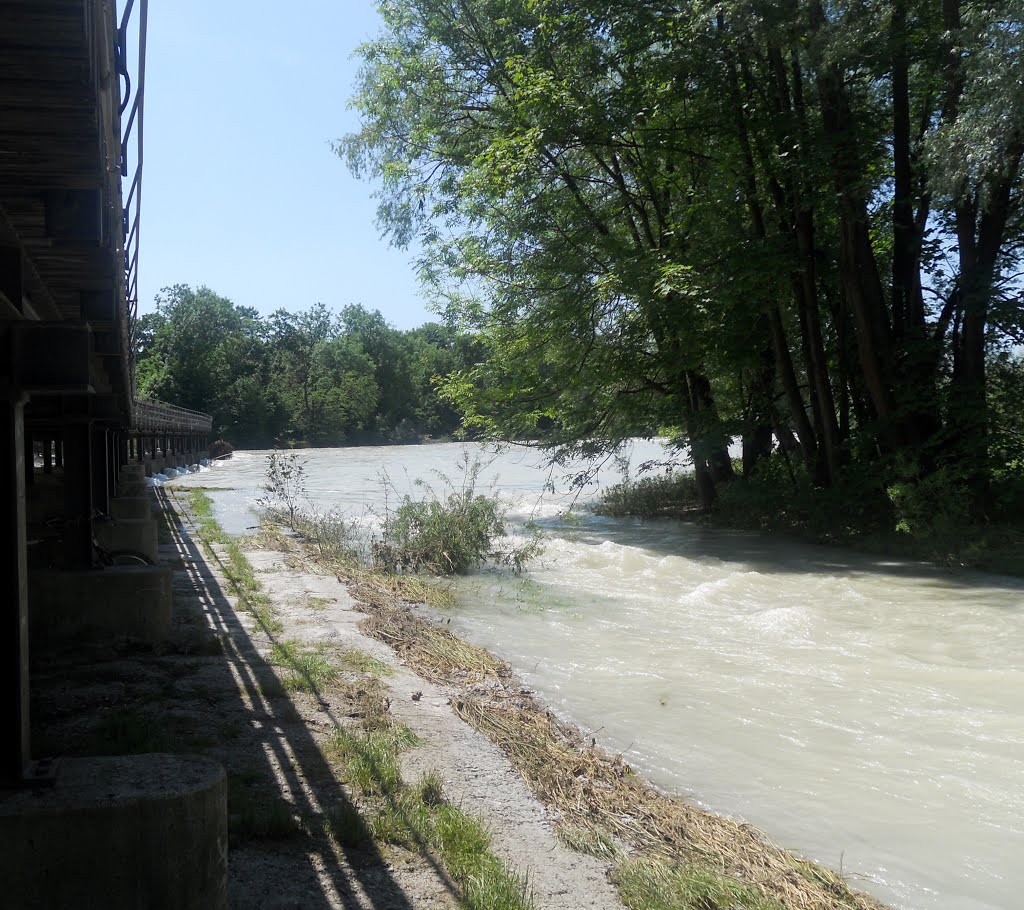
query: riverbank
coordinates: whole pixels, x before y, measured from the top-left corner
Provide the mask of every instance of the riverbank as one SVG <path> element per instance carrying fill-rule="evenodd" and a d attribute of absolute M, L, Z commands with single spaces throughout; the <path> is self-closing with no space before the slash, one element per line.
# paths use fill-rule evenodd
<path fill-rule="evenodd" d="M 1024 525 L 1011 500 L 1020 492 L 1007 484 L 1006 499 L 992 519 L 972 520 L 962 513 L 963 503 L 951 504 L 940 496 L 926 506 L 919 505 L 919 521 L 902 520 L 889 499 L 875 490 L 856 495 L 849 490 L 815 490 L 737 478 L 723 493 L 714 509 L 708 512 L 700 504 L 692 474 L 671 474 L 630 480 L 606 489 L 594 507 L 598 514 L 615 517 L 664 518 L 696 522 L 706 527 L 728 530 L 753 531 L 804 543 L 845 548 L 866 554 L 928 563 L 946 568 L 966 568 L 1024 578 Z"/>
<path fill-rule="evenodd" d="M 391 658 L 419 674 L 417 690 L 393 689 L 387 696 L 391 711 L 418 734 L 416 723 L 407 714 L 442 699 L 447 717 L 444 729 L 432 728 L 425 744 L 402 759 L 419 772 L 439 755 L 446 756 L 445 786 L 468 766 L 475 780 L 482 761 L 471 727 L 486 733 L 519 783 L 525 779 L 533 793 L 528 799 L 540 807 L 561 851 L 571 846 L 570 863 L 575 870 L 596 862 L 618 885 L 628 907 L 753 907 L 847 908 L 880 906 L 871 899 L 851 892 L 837 875 L 782 851 L 753 829 L 666 797 L 635 775 L 619 757 L 602 751 L 595 741 L 557 719 L 524 688 L 510 669 L 491 655 L 452 636 L 415 605 L 404 601 L 395 580 L 338 564 L 288 532 L 265 530 L 246 545 L 246 556 L 256 568 L 260 582 L 271 595 L 279 588 L 293 605 L 288 612 L 315 640 L 337 631 L 339 618 L 306 609 L 303 599 L 288 594 L 296 579 L 318 579 L 317 585 L 336 583 L 353 599 L 342 622 L 349 629 L 362 612 L 359 630 L 386 645 Z M 462 802 L 472 798 L 474 811 L 487 821 L 501 850 L 520 837 L 507 831 L 505 784 L 487 780 L 481 791 L 459 784 Z M 552 864 L 551 846 L 531 835 L 526 841 L 540 850 L 514 847 L 502 859 L 523 868 L 535 895 L 544 878 L 530 863 Z M 569 906 L 599 906 L 590 890 L 574 888 Z M 559 907 L 556 887 L 537 897 L 537 907 Z"/>
<path fill-rule="evenodd" d="M 172 486 L 158 491 L 164 515 L 162 558 L 174 568 L 176 620 L 173 637 L 155 649 L 123 644 L 47 656 L 37 669 L 35 717 L 41 749 L 53 755 L 179 751 L 206 753 L 224 764 L 229 775 L 231 905 L 235 907 L 482 908 L 760 908 L 875 908 L 877 903 L 848 891 L 837 876 L 779 850 L 753 829 L 686 806 L 652 789 L 620 760 L 551 715 L 501 662 L 439 628 L 390 581 L 360 574 L 338 577 L 334 566 L 318 562 L 293 536 L 279 532 L 236 541 L 226 538 Z M 443 839 L 458 822 L 458 850 Z M 479 879 L 493 883 L 483 895 L 471 890 Z"/>

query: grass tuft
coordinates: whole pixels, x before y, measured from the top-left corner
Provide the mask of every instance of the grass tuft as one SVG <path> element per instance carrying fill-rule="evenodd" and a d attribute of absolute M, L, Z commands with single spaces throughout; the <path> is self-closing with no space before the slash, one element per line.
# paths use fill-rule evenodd
<path fill-rule="evenodd" d="M 690 866 L 685 867 L 650 859 L 622 860 L 613 872 L 613 878 L 620 891 L 620 897 L 630 910 L 783 910 L 783 905 L 765 895 L 754 887 L 706 868 Z"/>
<path fill-rule="evenodd" d="M 371 839 L 371 832 L 358 809 L 351 802 L 344 802 L 329 810 L 325 815 L 324 822 L 327 833 L 336 844 L 341 847 L 356 848 L 366 845 Z"/>
<path fill-rule="evenodd" d="M 442 778 L 437 770 L 431 770 L 424 775 L 418 785 L 417 791 L 420 801 L 425 805 L 431 808 L 436 808 L 446 802 Z"/>
<path fill-rule="evenodd" d="M 336 659 L 339 667 L 348 671 L 376 677 L 385 677 L 394 675 L 394 669 L 382 661 L 363 651 L 356 649 L 348 649 L 338 654 Z"/>
<path fill-rule="evenodd" d="M 610 860 L 618 859 L 621 855 L 621 851 L 610 834 L 606 831 L 595 828 L 587 829 L 570 826 L 560 826 L 557 831 L 557 835 L 560 841 L 571 850 L 601 859 Z"/>
<path fill-rule="evenodd" d="M 281 680 L 285 689 L 308 692 L 320 692 L 338 677 L 338 669 L 325 654 L 321 648 L 308 648 L 293 640 L 273 643 L 272 661 L 291 672 Z"/>

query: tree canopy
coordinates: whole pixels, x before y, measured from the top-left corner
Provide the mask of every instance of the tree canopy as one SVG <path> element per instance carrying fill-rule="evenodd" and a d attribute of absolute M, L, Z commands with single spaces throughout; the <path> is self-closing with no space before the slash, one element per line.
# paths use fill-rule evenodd
<path fill-rule="evenodd" d="M 945 472 L 983 508 L 993 475 L 1021 456 L 1021 439 L 1005 425 L 1008 352 L 1024 341 L 1020 272 L 1024 139 L 1024 3 L 897 0 L 828 5 L 820 0 L 685 2 L 610 0 L 382 0 L 383 32 L 362 48 L 364 64 L 355 102 L 363 127 L 339 146 L 354 172 L 380 181 L 379 222 L 398 245 L 421 239 L 424 271 L 451 322 L 478 334 L 483 354 L 448 379 L 445 392 L 475 426 L 495 437 L 536 440 L 564 452 L 609 450 L 631 435 L 667 434 L 691 451 L 702 498 L 708 506 L 733 473 L 726 442 L 742 436 L 747 475 L 771 457 L 786 456 L 821 490 L 838 484 L 853 469 L 875 466 L 880 476 L 919 480 Z"/>
<path fill-rule="evenodd" d="M 237 305 L 208 289 L 177 285 L 161 292 L 155 312 L 139 318 L 137 334 L 137 380 L 139 393 L 212 414 L 215 432 L 238 446 L 305 445 L 339 445 L 354 442 L 414 441 L 423 436 L 446 436 L 455 431 L 460 419 L 449 403 L 439 400 L 436 377 L 469 366 L 474 355 L 474 341 L 451 327 L 431 324 L 408 332 L 392 328 L 378 311 L 352 304 L 336 314 L 320 303 L 298 313 L 280 309 L 264 319 L 254 310 Z"/>

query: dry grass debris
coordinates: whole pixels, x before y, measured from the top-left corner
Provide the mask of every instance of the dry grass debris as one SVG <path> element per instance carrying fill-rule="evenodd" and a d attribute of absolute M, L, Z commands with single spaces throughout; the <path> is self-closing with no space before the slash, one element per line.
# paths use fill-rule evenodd
<path fill-rule="evenodd" d="M 755 827 L 717 815 L 660 792 L 633 772 L 620 756 L 611 754 L 559 719 L 524 690 L 509 666 L 397 603 L 382 604 L 375 599 L 365 603 L 364 631 L 393 647 L 420 676 L 458 690 L 452 706 L 461 717 L 501 747 L 538 797 L 560 811 L 565 827 L 575 831 L 577 840 L 600 844 L 619 842 L 629 853 L 644 858 L 646 879 L 677 876 L 677 867 L 704 872 L 725 880 L 726 895 L 730 881 L 753 889 L 770 903 L 795 910 L 875 910 L 883 905 L 867 895 L 853 891 L 837 873 L 802 859 L 774 844 Z M 630 882 L 636 882 L 638 870 L 625 867 Z M 707 903 L 710 908 L 729 904 Z"/>

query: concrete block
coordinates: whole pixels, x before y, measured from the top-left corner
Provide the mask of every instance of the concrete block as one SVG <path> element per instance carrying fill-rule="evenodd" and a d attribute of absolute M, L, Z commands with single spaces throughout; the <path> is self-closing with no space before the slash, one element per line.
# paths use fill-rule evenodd
<path fill-rule="evenodd" d="M 150 910 L 227 910 L 227 849 L 226 777 L 222 767 L 210 758 L 188 755 L 149 754 L 133 756 L 62 759 L 53 788 L 0 792 L 0 880 L 3 884 L 3 905 L 24 910 L 138 908 Z"/>
<path fill-rule="evenodd" d="M 172 609 L 171 569 L 163 566 L 115 566 L 98 569 L 72 570 L 36 569 L 29 572 L 29 630 L 32 641 L 77 638 L 104 639 L 125 636 L 152 642 L 164 640 L 170 632 Z"/>
<path fill-rule="evenodd" d="M 131 497 L 116 497 L 110 500 L 110 513 L 111 517 L 118 520 L 125 519 L 150 519 L 150 501 L 148 495 Z"/>
<path fill-rule="evenodd" d="M 65 511 L 65 504 L 63 484 L 34 484 L 26 489 L 26 518 L 29 523 L 41 522 L 51 517 L 63 515 Z"/>
<path fill-rule="evenodd" d="M 109 551 L 126 549 L 140 552 L 155 563 L 159 556 L 157 522 L 153 519 L 123 519 L 107 522 L 94 522 L 94 535 L 100 546 Z"/>
<path fill-rule="evenodd" d="M 122 479 L 119 480 L 117 487 L 117 497 L 127 497 L 129 498 L 146 496 L 148 491 L 145 480 L 138 481 Z"/>
<path fill-rule="evenodd" d="M 145 469 L 144 464 L 137 462 L 131 462 L 120 467 L 118 475 L 119 482 L 131 481 L 144 483 L 145 475 Z"/>

